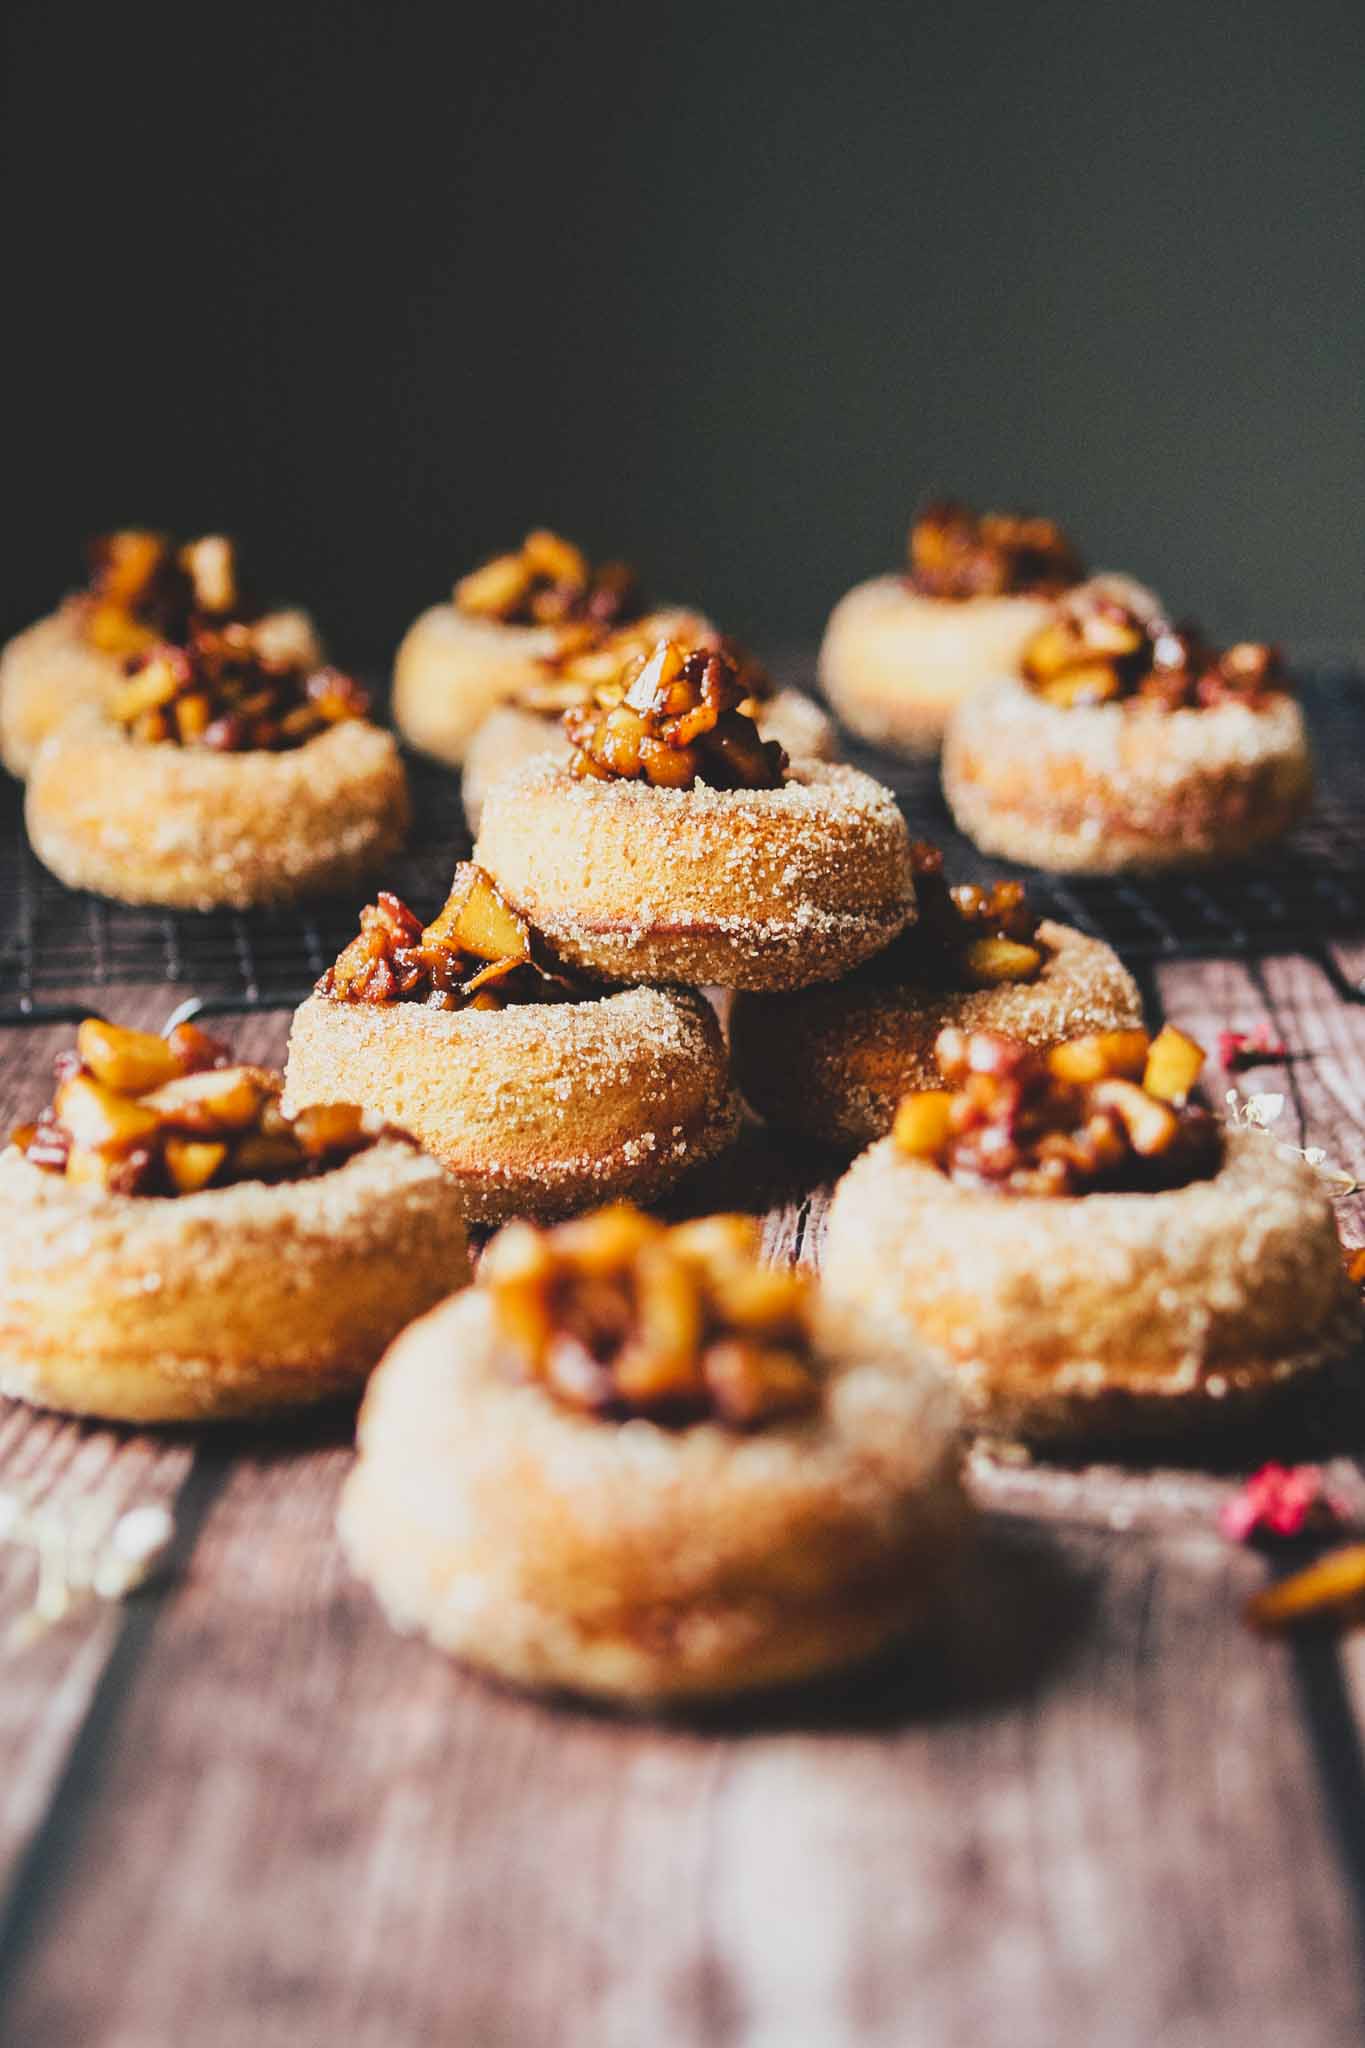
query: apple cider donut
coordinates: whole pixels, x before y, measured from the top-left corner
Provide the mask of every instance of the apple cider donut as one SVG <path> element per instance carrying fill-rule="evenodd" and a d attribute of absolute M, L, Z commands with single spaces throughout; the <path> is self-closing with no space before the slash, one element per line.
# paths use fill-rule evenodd
<path fill-rule="evenodd" d="M 89 587 L 14 638 L 0 654 L 0 759 L 14 776 L 27 777 L 40 745 L 73 713 L 103 710 L 123 684 L 127 660 L 147 652 L 159 640 L 183 640 L 193 617 L 209 620 L 243 615 L 235 555 L 230 540 L 215 534 L 178 547 L 165 535 L 139 530 L 121 530 L 92 542 Z M 300 644 L 315 667 L 323 660 L 308 618 L 300 612 L 274 612 L 265 630 L 280 642 Z"/>
<path fill-rule="evenodd" d="M 562 725 L 563 713 L 614 698 L 619 703 L 641 663 L 662 637 L 723 653 L 738 673 L 747 693 L 740 709 L 755 722 L 762 739 L 776 741 L 789 757 L 829 759 L 838 752 L 832 721 L 814 700 L 796 689 L 778 689 L 758 661 L 696 613 L 658 610 L 583 647 L 571 646 L 538 663 L 539 679 L 490 712 L 470 740 L 463 762 L 462 800 L 471 833 L 477 835 L 488 789 L 543 755 L 567 765 L 575 750 Z"/>
<path fill-rule="evenodd" d="M 932 1616 L 958 1563 L 967 1526 L 951 1390 L 932 1366 L 908 1371 L 863 1349 L 819 1302 L 810 1276 L 758 1265 L 755 1225 L 721 1216 L 669 1229 L 628 1208 L 609 1208 L 547 1233 L 512 1224 L 488 1247 L 477 1287 L 415 1324 L 388 1353 L 363 1407 L 358 1460 L 343 1495 L 339 1531 L 353 1567 L 372 1586 L 392 1621 L 507 1682 L 640 1708 L 680 1705 L 810 1678 L 869 1658 Z"/>
<path fill-rule="evenodd" d="M 942 1085 L 934 1044 L 944 1026 L 1003 1032 L 1042 1050 L 1079 1035 L 1141 1027 L 1143 1006 L 1137 985 L 1109 946 L 1068 926 L 1034 917 L 1018 882 L 946 887 L 939 850 L 922 845 L 915 848 L 917 919 L 891 946 L 842 981 L 781 995 L 739 994 L 729 1011 L 733 1077 L 747 1103 L 768 1122 L 835 1145 L 862 1145 L 890 1130 L 898 1101 L 907 1091 Z"/>
<path fill-rule="evenodd" d="M 975 514 L 961 505 L 942 501 L 926 507 L 911 528 L 909 574 L 883 576 L 856 587 L 838 603 L 828 623 L 818 666 L 823 690 L 845 725 L 874 744 L 910 756 L 936 752 L 951 712 L 973 690 L 1014 668 L 1025 644 L 1049 618 L 1053 598 L 1085 574 L 1079 558 L 1060 528 L 1051 520 L 1010 513 Z"/>
<path fill-rule="evenodd" d="M 643 616 L 646 606 L 633 569 L 618 560 L 595 565 L 573 544 L 550 531 L 529 532 L 519 551 L 496 557 L 457 582 L 451 602 L 433 606 L 419 616 L 402 641 L 395 660 L 391 709 L 398 728 L 415 748 L 451 765 L 460 766 L 471 738 L 491 710 L 542 680 L 541 663 L 569 650 L 589 646 L 607 630 Z"/>
<path fill-rule="evenodd" d="M 274 622 L 194 620 L 183 645 L 159 643 L 133 660 L 107 711 L 70 718 L 36 761 L 27 792 L 26 819 L 35 853 L 62 881 L 128 902 L 200 909 L 266 904 L 352 885 L 399 846 L 409 817 L 406 778 L 393 736 L 368 721 L 368 697 L 349 676 L 313 664 L 310 644 L 281 641 Z"/>
<path fill-rule="evenodd" d="M 744 684 L 724 654 L 661 641 L 620 698 L 608 691 L 600 702 L 564 714 L 574 754 L 568 767 L 540 760 L 489 793 L 475 856 L 564 960 L 612 981 L 676 981 L 741 988 L 784 988 L 836 977 L 884 946 L 911 918 L 915 906 L 908 836 L 891 791 L 851 768 L 813 761 L 790 763 L 740 710 Z"/>
<path fill-rule="evenodd" d="M 642 988 L 614 992 L 567 979 L 538 960 L 534 936 L 479 869 L 458 867 L 449 902 L 427 928 L 395 897 L 385 894 L 362 914 L 361 931 L 294 1016 L 287 1065 L 287 1100 L 291 1106 L 344 1095 L 407 1130 L 448 1169 L 470 1219 L 494 1223 L 514 1214 L 556 1217 L 616 1194 L 657 1195 L 731 1142 L 739 1123 L 719 1031 L 708 1005 L 689 990 Z"/>
<path fill-rule="evenodd" d="M 469 1277 L 459 1194 L 435 1161 L 355 1107 L 333 1103 L 287 1117 L 279 1107 L 280 1078 L 255 1067 L 224 1065 L 226 1049 L 189 1024 L 164 1039 L 90 1019 L 78 1031 L 75 1053 L 59 1058 L 56 1099 L 0 1156 L 0 1392 L 63 1411 L 118 1421 L 153 1423 L 243 1418 L 354 1393 L 396 1331 Z"/>
<path fill-rule="evenodd" d="M 1307 808 L 1313 773 L 1303 719 L 1274 649 L 1245 642 L 1218 653 L 1194 631 L 1136 609 L 1102 579 L 1073 593 L 1025 649 L 1018 673 L 998 680 L 959 709 L 944 744 L 944 792 L 960 828 L 984 851 L 1066 872 L 1112 873 L 1198 866 L 1247 856 L 1281 838 Z"/>
<path fill-rule="evenodd" d="M 1301 1385 L 1343 1361 L 1360 1336 L 1360 1305 L 1344 1273 L 1332 1210 L 1321 1180 L 1304 1160 L 1250 1128 L 1225 1128 L 1184 1101 L 1204 1058 L 1194 1043 L 1168 1028 L 1151 1046 L 1130 1032 L 1073 1041 L 1043 1056 L 999 1035 L 944 1032 L 937 1055 L 950 1087 L 906 1096 L 892 1134 L 863 1153 L 836 1188 L 822 1267 L 830 1293 L 865 1312 L 884 1333 L 897 1326 L 946 1354 L 978 1427 L 1038 1441 L 1149 1439 L 1228 1426 L 1298 1395 Z"/>

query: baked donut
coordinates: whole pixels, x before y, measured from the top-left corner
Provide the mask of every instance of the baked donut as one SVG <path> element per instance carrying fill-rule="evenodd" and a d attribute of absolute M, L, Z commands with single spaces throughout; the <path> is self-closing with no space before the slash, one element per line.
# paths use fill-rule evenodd
<path fill-rule="evenodd" d="M 414 747 L 450 765 L 461 765 L 470 739 L 491 710 L 542 680 L 541 662 L 589 644 L 611 628 L 642 616 L 646 606 L 633 570 L 617 561 L 594 566 L 576 546 L 549 531 L 531 531 L 519 551 L 494 558 L 456 583 L 451 602 L 431 607 L 419 616 L 400 643 L 393 676 L 392 709 L 397 727 Z"/>
<path fill-rule="evenodd" d="M 538 681 L 488 713 L 468 743 L 463 762 L 462 801 L 470 832 L 477 835 L 488 789 L 541 755 L 568 764 L 574 749 L 561 724 L 563 712 L 589 703 L 613 689 L 623 697 L 635 670 L 662 636 L 684 641 L 692 647 L 713 647 L 731 659 L 746 687 L 745 713 L 753 718 L 762 739 L 776 741 L 789 757 L 828 759 L 838 754 L 833 723 L 814 699 L 794 689 L 778 689 L 761 665 L 696 613 L 655 611 L 635 624 L 618 628 L 590 646 L 570 649 L 538 663 Z"/>
<path fill-rule="evenodd" d="M 130 902 L 199 909 L 248 907 L 351 886 L 398 848 L 410 815 L 405 774 L 393 736 L 368 721 L 368 698 L 348 676 L 313 664 L 311 643 L 283 641 L 275 621 L 193 621 L 184 646 L 161 642 L 133 661 L 107 712 L 87 711 L 66 721 L 35 761 L 25 801 L 29 835 L 36 855 L 65 883 Z"/>
<path fill-rule="evenodd" d="M 278 1106 L 280 1078 L 257 1068 L 215 1066 L 226 1050 L 188 1024 L 164 1039 L 89 1020 L 80 1027 L 75 1054 L 62 1056 L 54 1105 L 14 1135 L 0 1162 L 0 1392 L 70 1413 L 141 1424 L 249 1417 L 353 1393 L 396 1331 L 469 1277 L 459 1194 L 435 1161 L 355 1108 L 333 1104 L 286 1118 Z"/>
<path fill-rule="evenodd" d="M 872 743 L 911 757 L 936 752 L 955 706 L 984 683 L 1013 670 L 1027 641 L 1048 621 L 1053 598 L 1084 575 L 1079 557 L 1054 521 L 1010 513 L 976 515 L 961 505 L 946 502 L 930 505 L 916 519 L 909 538 L 910 573 L 879 577 L 854 588 L 834 607 L 818 659 L 821 687 L 845 725 Z"/>
<path fill-rule="evenodd" d="M 1112 585 L 1099 578 L 1066 598 L 1024 651 L 1018 674 L 999 679 L 959 708 L 944 743 L 944 792 L 959 826 L 982 850 L 1056 871 L 1106 873 L 1192 867 L 1248 856 L 1283 836 L 1307 808 L 1313 772 L 1303 720 L 1274 649 L 1244 642 L 1218 654 L 1195 633 L 1134 609 Z"/>
<path fill-rule="evenodd" d="M 887 943 L 914 915 L 908 834 L 891 792 L 851 768 L 812 761 L 791 763 L 739 709 L 744 684 L 724 654 L 661 641 L 625 693 L 564 714 L 574 751 L 569 767 L 539 760 L 489 793 L 474 856 L 565 961 L 614 981 L 675 981 L 740 988 L 784 988 L 837 977 Z"/>
<path fill-rule="evenodd" d="M 92 542 L 89 587 L 12 639 L 0 654 L 0 760 L 16 777 L 27 777 L 40 745 L 73 713 L 102 710 L 123 683 L 127 659 L 146 652 L 158 639 L 182 639 L 191 617 L 223 618 L 241 609 L 235 558 L 230 541 L 215 534 L 178 547 L 163 534 L 124 529 Z M 268 632 L 306 647 L 315 667 L 323 659 L 310 622 L 302 612 L 271 612 Z"/>
<path fill-rule="evenodd" d="M 629 1209 L 615 1208 L 545 1233 L 512 1224 L 487 1250 L 478 1286 L 409 1329 L 385 1358 L 361 1412 L 358 1459 L 343 1494 L 339 1531 L 352 1565 L 377 1594 L 392 1621 L 507 1682 L 643 1708 L 695 1702 L 808 1678 L 869 1658 L 937 1610 L 967 1529 L 950 1390 L 933 1367 L 908 1371 L 869 1352 L 817 1303 L 809 1277 L 757 1266 L 753 1226 L 722 1216 L 668 1230 Z"/>
<path fill-rule="evenodd" d="M 765 1121 L 835 1145 L 860 1146 L 890 1130 L 898 1101 L 907 1091 L 942 1085 L 934 1048 L 941 1028 L 1003 1032 L 1042 1050 L 1077 1035 L 1141 1026 L 1142 1002 L 1138 987 L 1109 945 L 1064 925 L 1032 916 L 1018 882 L 945 887 L 939 850 L 925 846 L 915 848 L 917 919 L 891 946 L 842 981 L 780 995 L 736 994 L 729 1019 L 732 1072 L 742 1096 Z"/>
<path fill-rule="evenodd" d="M 533 936 L 478 868 L 457 868 L 450 901 L 427 929 L 397 898 L 386 894 L 362 913 L 362 929 L 293 1017 L 286 1073 L 289 1106 L 346 1096 L 410 1132 L 447 1167 L 469 1218 L 488 1224 L 516 1214 L 556 1217 L 616 1194 L 656 1195 L 723 1149 L 737 1133 L 738 1116 L 716 1020 L 703 999 L 684 989 L 635 988 L 617 993 L 567 979 L 536 962 Z"/>
<path fill-rule="evenodd" d="M 1249 1128 L 1227 1128 L 1181 1103 L 1203 1060 L 1198 1046 L 1168 1029 L 1148 1049 L 1142 1033 L 1075 1040 L 1044 1057 L 1000 1036 L 944 1033 L 937 1056 L 953 1088 L 907 1095 L 892 1134 L 864 1152 L 838 1186 L 830 1210 L 822 1271 L 832 1296 L 862 1309 L 883 1332 L 899 1326 L 948 1357 L 972 1420 L 983 1430 L 1043 1442 L 1148 1440 L 1226 1427 L 1273 1405 L 1345 1358 L 1360 1335 L 1360 1306 L 1345 1276 L 1329 1199 L 1308 1163 Z"/>

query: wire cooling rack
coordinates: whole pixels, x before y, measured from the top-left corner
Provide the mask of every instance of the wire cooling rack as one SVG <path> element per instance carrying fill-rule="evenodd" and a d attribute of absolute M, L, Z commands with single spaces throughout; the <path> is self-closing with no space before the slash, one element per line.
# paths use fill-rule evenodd
<path fill-rule="evenodd" d="M 75 992 L 116 984 L 150 984 L 204 997 L 215 1008 L 268 1008 L 296 1004 L 354 931 L 363 893 L 270 912 L 198 914 L 133 909 L 64 888 L 37 863 L 23 833 L 21 787 L 0 775 L 0 1024 L 35 1020 L 66 1008 Z M 1365 680 L 1342 673 L 1313 677 L 1302 690 L 1318 763 L 1318 792 L 1311 815 L 1265 862 L 1206 875 L 1145 880 L 1061 878 L 1029 873 L 1030 893 L 1040 910 L 1103 938 L 1134 964 L 1203 953 L 1247 956 L 1307 948 L 1365 930 Z M 431 914 L 443 900 L 452 865 L 469 851 L 455 774 L 414 758 L 410 764 L 416 817 L 410 848 L 382 879 L 420 913 Z M 985 859 L 956 831 L 941 797 L 935 763 L 903 764 L 852 746 L 848 756 L 894 787 L 914 833 L 941 843 L 953 878 L 986 879 L 1025 871 Z"/>

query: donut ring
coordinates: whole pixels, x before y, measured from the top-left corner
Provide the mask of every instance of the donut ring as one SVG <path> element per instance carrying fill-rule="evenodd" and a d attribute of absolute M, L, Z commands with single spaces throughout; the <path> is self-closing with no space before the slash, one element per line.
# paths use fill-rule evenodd
<path fill-rule="evenodd" d="M 356 718 L 331 727 L 291 751 L 235 753 L 133 742 L 108 718 L 87 716 L 64 726 L 35 764 L 26 799 L 26 822 L 35 854 L 63 882 L 127 902 L 196 909 L 243 908 L 351 886 L 399 847 L 410 817 L 405 774 L 392 734 Z"/>
<path fill-rule="evenodd" d="M 477 835 L 488 790 L 542 754 L 566 765 L 573 750 L 559 723 L 514 704 L 502 703 L 490 712 L 470 739 L 464 755 L 462 782 L 463 809 L 471 834 Z M 790 758 L 834 759 L 837 755 L 837 739 L 832 722 L 815 700 L 797 690 L 783 689 L 762 702 L 756 722 L 761 739 L 778 741 Z"/>
<path fill-rule="evenodd" d="M 945 739 L 942 786 L 959 827 L 984 851 L 1047 869 L 1094 874 L 1193 867 L 1247 856 L 1283 836 L 1303 813 L 1311 797 L 1312 767 L 1301 711 L 1294 699 L 1278 692 L 1260 710 L 1229 702 L 1207 709 L 1164 710 L 1117 703 L 1067 709 L 1048 703 L 1018 678 L 1002 678 L 958 710 Z"/>
<path fill-rule="evenodd" d="M 899 1099 L 907 1091 L 945 1086 L 934 1055 L 935 1038 L 944 1026 L 1003 1033 L 1041 1049 L 1089 1033 L 1141 1026 L 1142 1000 L 1137 985 L 1109 946 L 1066 926 L 1044 919 L 1036 937 L 1047 952 L 1035 979 L 956 991 L 877 977 L 876 966 L 845 981 L 780 996 L 737 994 L 730 1011 L 731 1069 L 744 1100 L 766 1121 L 834 1145 L 861 1146 L 889 1131 Z"/>
<path fill-rule="evenodd" d="M 830 1293 L 942 1350 L 952 1365 L 972 1421 L 990 1431 L 1041 1440 L 1155 1437 L 1222 1427 L 1257 1412 L 1345 1356 L 1360 1336 L 1360 1307 L 1344 1274 L 1331 1205 L 1313 1169 L 1257 1131 L 1228 1129 L 1222 1166 L 1214 1177 L 1162 1192 L 1057 1198 L 1005 1197 L 964 1188 L 884 1139 L 862 1154 L 838 1185 L 830 1210 L 822 1271 Z"/>
<path fill-rule="evenodd" d="M 363 1405 L 358 1460 L 343 1495 L 338 1529 L 353 1568 L 370 1584 L 394 1623 L 516 1685 L 565 1690 L 636 1707 L 693 1701 L 806 1678 L 865 1658 L 917 1625 L 938 1605 L 944 1573 L 957 1561 L 965 1526 L 951 1394 L 936 1371 L 830 1357 L 831 1382 L 821 1414 L 742 1437 L 711 1423 L 674 1431 L 640 1419 L 621 1424 L 580 1416 L 509 1374 L 487 1294 L 477 1287 L 414 1324 L 389 1351 Z"/>
<path fill-rule="evenodd" d="M 541 759 L 490 792 L 474 857 L 565 960 L 611 981 L 645 980 L 756 989 L 790 988 L 837 977 L 882 948 L 914 915 L 914 888 L 907 830 L 890 790 L 850 767 L 810 761 L 793 763 L 787 781 L 775 789 L 658 788 L 640 782 L 576 780 L 563 766 Z"/>
<path fill-rule="evenodd" d="M 719 1030 L 707 1004 L 687 990 L 638 988 L 581 1002 L 511 1005 L 501 1010 L 444 1012 L 416 1004 L 349 1003 L 313 995 L 294 1014 L 286 1070 L 286 1102 L 290 1108 L 344 1097 L 406 1129 L 448 1168 L 469 1219 L 491 1224 L 514 1214 L 550 1218 L 628 1193 L 647 1200 L 723 1149 L 735 1136 L 740 1112 L 730 1088 Z"/>
<path fill-rule="evenodd" d="M 873 744 L 913 758 L 936 752 L 953 709 L 982 684 L 1014 670 L 1029 640 L 1048 619 L 1054 606 L 1051 598 L 1025 594 L 948 599 L 920 595 L 899 575 L 885 575 L 855 587 L 836 606 L 828 622 L 819 658 L 819 677 L 823 691 L 845 726 Z"/>
<path fill-rule="evenodd" d="M 469 1277 L 459 1196 L 437 1164 L 407 1143 L 387 1138 L 315 1179 L 269 1184 L 249 1181 L 171 1198 L 120 1196 L 79 1186 L 32 1164 L 11 1146 L 0 1158 L 0 1391 L 44 1407 L 116 1421 L 156 1423 L 247 1417 L 326 1400 L 357 1390 L 383 1348 L 405 1324 Z"/>

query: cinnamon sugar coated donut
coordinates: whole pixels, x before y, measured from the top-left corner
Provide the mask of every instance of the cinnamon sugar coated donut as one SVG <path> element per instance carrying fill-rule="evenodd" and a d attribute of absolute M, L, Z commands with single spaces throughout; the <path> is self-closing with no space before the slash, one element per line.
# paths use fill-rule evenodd
<path fill-rule="evenodd" d="M 1279 692 L 1258 706 L 1228 702 L 1205 708 L 1166 709 L 1153 705 L 1114 702 L 1065 708 L 1045 700 L 1018 678 L 1004 678 L 976 695 L 955 714 L 944 744 L 943 790 L 958 825 L 982 851 L 1061 872 L 1105 873 L 1196 867 L 1249 855 L 1281 838 L 1306 810 L 1311 796 L 1311 760 L 1301 711 L 1294 698 Z"/>
<path fill-rule="evenodd" d="M 837 977 L 884 946 L 914 915 L 914 890 L 907 830 L 891 791 L 852 768 L 810 761 L 791 763 L 788 779 L 773 789 L 660 788 L 643 782 L 579 780 L 553 761 L 539 761 L 489 793 L 475 857 L 566 961 L 614 981 L 670 981 L 759 989 L 794 987 Z"/>
<path fill-rule="evenodd" d="M 343 1495 L 339 1526 L 345 1551 L 395 1624 L 515 1685 L 582 1694 L 637 1708 L 681 1704 L 807 1678 L 870 1657 L 940 1608 L 967 1531 L 952 1394 L 937 1372 L 851 1350 L 834 1316 L 821 1340 L 825 1383 L 821 1407 L 744 1435 L 709 1420 L 681 1427 L 574 1412 L 514 1371 L 486 1289 L 480 1286 L 417 1322 L 389 1351 L 361 1413 L 358 1459 Z"/>
<path fill-rule="evenodd" d="M 737 1085 L 750 1107 L 770 1123 L 834 1144 L 862 1145 L 886 1132 L 905 1091 L 943 1085 L 933 1043 L 943 1026 L 1007 1032 L 1025 1043 L 1043 1048 L 1083 1034 L 1142 1024 L 1142 1000 L 1136 984 L 1109 945 L 1068 927 L 1043 919 L 1036 936 L 1045 959 L 1035 978 L 980 988 L 938 988 L 895 973 L 877 959 L 846 980 L 781 995 L 737 994 L 730 1012 L 731 1059 Z"/>
<path fill-rule="evenodd" d="M 965 1187 L 883 1138 L 859 1158 L 840 1182 L 831 1207 L 822 1269 L 830 1294 L 867 1314 L 884 1334 L 897 1329 L 947 1356 L 973 1422 L 983 1429 L 1042 1441 L 1156 1438 L 1226 1427 L 1286 1399 L 1348 1358 L 1362 1333 L 1360 1305 L 1344 1274 L 1331 1202 L 1313 1169 L 1260 1132 L 1231 1128 L 1224 1134 L 1222 1164 L 1212 1176 L 1158 1192 L 1090 1193 L 1075 1198 L 1011 1196 Z"/>
<path fill-rule="evenodd" d="M 28 786 L 25 814 L 34 852 L 61 881 L 124 901 L 194 909 L 243 908 L 354 885 L 401 845 L 410 815 L 405 773 L 392 734 L 355 717 L 288 751 L 227 752 L 135 742 L 103 715 L 70 719 L 39 755 Z"/>
<path fill-rule="evenodd" d="M 347 1004 L 314 994 L 294 1013 L 286 1072 L 286 1102 L 291 1106 L 337 1099 L 353 1100 L 407 1130 L 447 1167 L 469 1218 L 490 1223 L 518 1213 L 550 1218 L 620 1194 L 653 1197 L 723 1150 L 736 1134 L 738 1116 L 716 1020 L 701 998 L 681 989 L 638 988 L 555 1003 L 519 1003 L 500 1010 L 441 1011 L 418 1004 Z"/>
<path fill-rule="evenodd" d="M 34 1165 L 12 1145 L 0 1157 L 0 1392 L 49 1408 L 116 1421 L 150 1423 L 240 1418 L 336 1399 L 359 1388 L 382 1349 L 403 1326 L 469 1277 L 464 1227 L 456 1191 L 435 1161 L 391 1137 L 313 1179 L 274 1184 L 252 1181 L 170 1197 L 120 1195 L 71 1182 Z"/>

